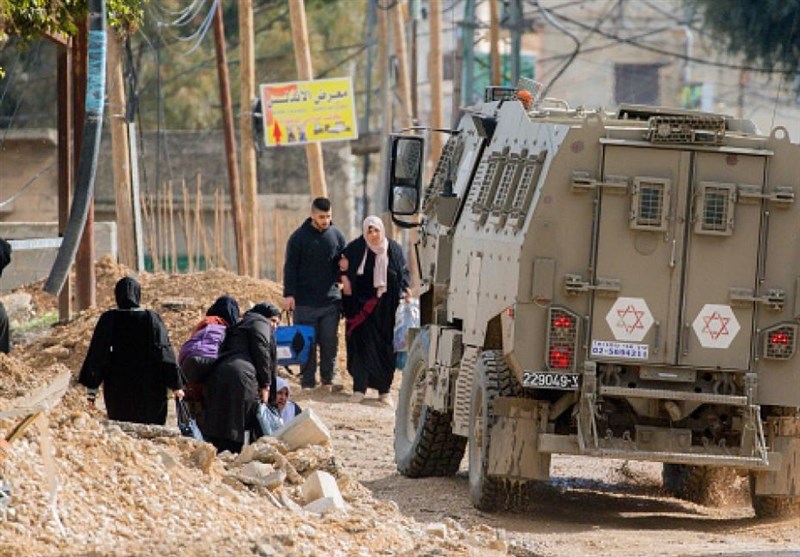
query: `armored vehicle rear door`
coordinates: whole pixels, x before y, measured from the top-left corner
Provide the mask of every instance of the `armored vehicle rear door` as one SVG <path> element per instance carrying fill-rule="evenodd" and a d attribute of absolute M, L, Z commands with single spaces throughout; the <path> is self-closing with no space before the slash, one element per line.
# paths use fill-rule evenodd
<path fill-rule="evenodd" d="M 688 154 L 679 150 L 651 149 L 613 145 L 605 145 L 604 170 L 599 190 L 599 216 L 596 233 L 595 286 L 591 330 L 591 355 L 594 359 L 613 360 L 629 363 L 673 363 L 676 353 L 680 303 L 681 271 L 680 247 L 684 241 L 683 219 L 674 218 L 679 207 L 686 207 L 690 161 Z"/>
<path fill-rule="evenodd" d="M 594 359 L 613 361 L 728 369 L 749 369 L 754 304 L 747 299 L 755 296 L 761 217 L 761 196 L 765 158 L 727 153 L 613 145 L 605 145 L 603 180 L 600 187 L 595 259 L 594 296 L 591 332 L 591 354 Z"/>
<path fill-rule="evenodd" d="M 751 341 L 755 305 L 751 300 L 756 296 L 759 240 L 761 227 L 763 181 L 765 173 L 765 157 L 713 152 L 695 152 L 693 156 L 693 188 L 685 271 L 683 331 L 678 363 L 698 367 L 750 369 Z"/>

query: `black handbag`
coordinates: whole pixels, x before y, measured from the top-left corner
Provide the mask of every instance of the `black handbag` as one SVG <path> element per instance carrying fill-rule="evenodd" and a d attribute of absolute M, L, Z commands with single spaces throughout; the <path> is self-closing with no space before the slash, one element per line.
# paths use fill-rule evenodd
<path fill-rule="evenodd" d="M 179 429 L 182 435 L 188 437 L 201 441 L 203 441 L 203 436 L 195 419 L 191 417 L 191 414 L 185 402 L 181 399 L 176 398 L 175 401 L 176 405 L 177 423 Z"/>

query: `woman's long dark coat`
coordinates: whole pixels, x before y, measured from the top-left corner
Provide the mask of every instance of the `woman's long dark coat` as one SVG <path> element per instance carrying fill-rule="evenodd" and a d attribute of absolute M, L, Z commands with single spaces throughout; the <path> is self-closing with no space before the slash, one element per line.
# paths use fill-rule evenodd
<path fill-rule="evenodd" d="M 378 303 L 365 321 L 354 328 L 347 338 L 348 370 L 354 380 L 354 391 L 365 392 L 367 388 L 373 388 L 382 393 L 389 393 L 395 368 L 395 354 L 393 344 L 393 335 L 396 311 L 400 300 L 409 285 L 409 275 L 401 247 L 396 241 L 389 240 L 388 250 L 389 262 L 387 272 L 387 291 L 378 299 Z M 377 292 L 373 284 L 373 273 L 375 262 L 375 254 L 367 248 L 366 240 L 362 236 L 349 243 L 343 252 L 348 261 L 348 269 L 347 274 L 352 287 L 352 295 L 343 297 L 343 309 L 349 324 L 362 311 L 369 300 L 375 297 Z M 358 275 L 357 271 L 366 250 L 367 256 L 363 275 Z"/>
<path fill-rule="evenodd" d="M 259 389 L 270 387 L 270 403 L 275 403 L 275 381 L 276 349 L 272 329 L 267 318 L 249 310 L 240 322 L 228 329 L 213 369 L 204 389 L 205 422 L 203 429 L 204 435 L 243 444 L 245 431 L 253 429 L 257 423 L 256 418 L 259 402 Z"/>
<path fill-rule="evenodd" d="M 97 388 L 102 384 L 108 419 L 149 424 L 164 424 L 167 416 L 167 388 L 178 389 L 183 387 L 174 351 L 170 343 L 166 329 L 159 315 L 153 311 L 140 308 L 140 286 L 134 279 L 127 277 L 120 280 L 114 288 L 118 309 L 110 310 L 102 314 L 95 328 L 88 351 L 79 375 L 79 382 L 89 388 Z"/>

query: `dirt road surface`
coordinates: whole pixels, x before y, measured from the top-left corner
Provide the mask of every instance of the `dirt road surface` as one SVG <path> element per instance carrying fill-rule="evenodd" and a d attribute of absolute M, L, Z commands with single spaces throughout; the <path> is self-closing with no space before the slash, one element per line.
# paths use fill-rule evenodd
<path fill-rule="evenodd" d="M 374 392 L 360 405 L 349 401 L 350 378 L 341 376 L 345 392 L 301 391 L 293 375 L 294 400 L 321 416 L 332 432 L 331 447 L 319 453 L 288 455 L 297 469 L 309 469 L 309 462 L 328 463 L 329 451 L 343 493 L 352 507 L 348 514 L 315 518 L 270 502 L 268 495 L 231 479 L 231 460 L 206 458 L 208 451 L 181 438 L 131 439 L 113 427 L 101 426 L 101 411 L 86 412 L 83 387 L 73 384 L 51 419 L 61 483 L 59 507 L 69 537 L 59 536 L 46 512 L 48 497 L 35 436 L 29 435 L 15 443 L 0 472 L 14 483 L 15 517 L 0 522 L 0 557 L 52 555 L 177 555 L 363 556 L 378 555 L 562 557 L 601 556 L 800 556 L 800 519 L 768 522 L 754 519 L 744 479 L 732 484 L 729 500 L 723 508 L 707 508 L 663 495 L 660 464 L 555 456 L 551 468 L 552 479 L 537 488 L 524 508 L 490 515 L 474 509 L 469 500 L 465 462 L 457 475 L 447 478 L 407 479 L 396 472 L 393 450 L 394 410 L 378 405 Z M 71 323 L 38 332 L 29 343 L 19 343 L 10 357 L 0 355 L 0 404 L 23 394 L 64 368 L 76 376 L 101 309 L 110 307 L 113 284 L 128 271 L 106 260 L 98 265 L 98 308 L 77 315 Z M 218 294 L 228 292 L 246 305 L 248 301 L 279 301 L 281 286 L 217 271 L 187 275 L 142 274 L 144 305 L 159 310 L 177 346 L 186 338 L 206 307 Z M 56 304 L 35 286 L 29 288 L 37 314 L 52 311 Z M 287 481 L 275 493 L 297 498 L 298 483 Z M 394 383 L 395 400 L 400 383 L 399 372 Z M 0 422 L 0 435 L 10 424 Z M 343 349 L 338 364 L 343 370 Z"/>
<path fill-rule="evenodd" d="M 521 557 L 544 556 L 562 557 L 601 556 L 795 556 L 800 555 L 800 519 L 770 522 L 756 520 L 750 507 L 747 483 L 744 478 L 731 488 L 728 502 L 724 508 L 709 508 L 666 496 L 661 491 L 661 464 L 560 456 L 553 457 L 550 481 L 536 490 L 531 502 L 519 511 L 488 514 L 474 509 L 469 500 L 466 458 L 458 475 L 450 478 L 409 479 L 398 474 L 394 464 L 393 441 L 394 411 L 381 406 L 373 399 L 360 404 L 349 403 L 347 394 L 330 394 L 314 391 L 298 393 L 296 400 L 320 414 L 332 428 L 334 450 L 344 467 L 378 498 L 394 501 L 403 513 L 423 522 L 440 522 L 448 518 L 470 527 L 485 525 L 505 531 L 509 554 Z M 395 391 L 399 386 L 399 372 L 395 381 Z"/>

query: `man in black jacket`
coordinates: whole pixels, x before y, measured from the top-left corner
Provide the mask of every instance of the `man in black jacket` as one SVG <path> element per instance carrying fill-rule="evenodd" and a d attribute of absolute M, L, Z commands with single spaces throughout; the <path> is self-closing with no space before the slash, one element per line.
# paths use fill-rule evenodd
<path fill-rule="evenodd" d="M 284 270 L 284 310 L 294 311 L 295 323 L 315 326 L 315 343 L 319 345 L 320 375 L 322 385 L 334 390 L 335 366 L 338 343 L 338 327 L 341 311 L 341 294 L 338 285 L 338 260 L 345 243 L 344 235 L 332 223 L 331 202 L 326 198 L 319 197 L 313 200 L 310 217 L 291 235 L 287 243 Z M 312 346 L 308 361 L 301 367 L 301 388 L 308 389 L 316 387 L 316 346 Z"/>

